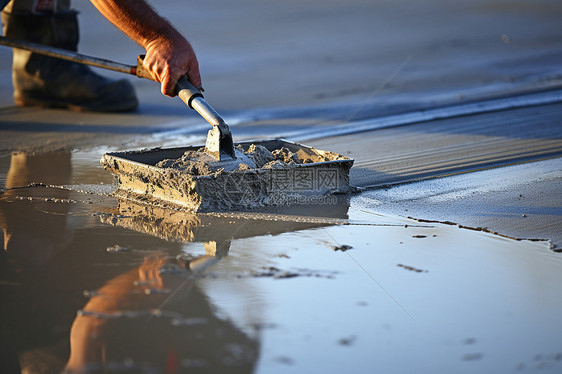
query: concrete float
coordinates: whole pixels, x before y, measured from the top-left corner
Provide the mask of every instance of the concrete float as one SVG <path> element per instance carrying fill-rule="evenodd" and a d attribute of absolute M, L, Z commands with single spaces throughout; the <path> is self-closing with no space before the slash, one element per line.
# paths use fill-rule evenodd
<path fill-rule="evenodd" d="M 201 147 L 160 148 L 132 151 L 105 153 L 100 161 L 104 168 L 114 173 L 118 180 L 117 196 L 131 200 L 195 212 L 228 211 L 240 209 L 245 210 L 268 206 L 283 206 L 299 204 L 322 204 L 329 203 L 332 194 L 349 193 L 354 190 L 349 181 L 349 171 L 353 164 L 354 160 L 339 154 L 280 139 L 242 142 L 236 145 L 236 152 L 243 157 L 237 157 L 234 166 L 232 161 L 218 161 L 214 164 L 206 160 L 208 168 L 197 168 L 180 164 L 187 154 L 201 152 Z M 247 158 L 256 161 L 256 165 L 248 165 Z M 273 156 L 263 157 L 263 148 Z"/>

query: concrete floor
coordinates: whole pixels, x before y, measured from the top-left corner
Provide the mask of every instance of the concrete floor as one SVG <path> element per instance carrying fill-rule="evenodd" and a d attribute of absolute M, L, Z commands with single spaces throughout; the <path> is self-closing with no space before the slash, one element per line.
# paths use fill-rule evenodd
<path fill-rule="evenodd" d="M 186 11 L 180 3 L 155 4 L 156 8 L 189 37 L 198 53 L 207 99 L 232 125 L 235 140 L 290 135 L 310 129 L 325 129 L 330 126 L 432 108 L 554 89 L 561 87 L 562 45 L 559 24 L 562 6 L 558 1 L 454 1 L 405 2 L 335 1 L 322 2 L 252 1 L 237 3 L 215 0 L 191 5 Z M 335 137 L 320 138 L 311 142 L 315 146 L 355 157 L 354 183 L 359 186 L 389 185 L 518 162 L 561 155 L 560 105 L 553 104 L 443 120 Z M 0 153 L 22 150 L 85 149 L 106 146 L 122 149 L 203 142 L 207 126 L 179 100 L 163 97 L 154 82 L 131 78 L 141 101 L 139 111 L 127 114 L 70 113 L 58 110 L 14 108 L 11 101 L 9 48 L 2 48 L 0 52 L 0 146 Z M 74 3 L 80 11 L 82 53 L 133 63 L 141 49 L 108 23 L 89 3 Z M 492 213 L 484 211 L 485 223 L 500 233 L 505 226 L 489 219 Z M 528 232 L 524 235 L 558 237 L 557 227 L 549 231 Z M 560 205 L 560 195 L 555 193 L 546 208 L 556 212 Z M 528 198 L 529 208 L 540 210 L 545 201 L 537 205 L 534 198 Z M 550 188 L 556 192 L 560 178 L 555 178 Z M 440 211 L 439 206 L 432 203 L 428 210 Z M 444 214 L 431 217 L 446 220 L 450 218 Z M 470 216 L 470 206 L 462 206 L 463 210 Z M 555 214 L 551 219 L 560 222 L 560 214 Z"/>
<path fill-rule="evenodd" d="M 233 251 L 215 267 L 213 276 L 202 280 L 205 311 L 215 321 L 206 296 L 228 311 L 240 314 L 263 339 L 259 372 L 330 372 L 387 370 L 401 372 L 513 372 L 536 368 L 555 373 L 560 362 L 560 335 L 557 324 L 562 216 L 562 101 L 562 39 L 560 31 L 562 4 L 559 0 L 370 1 L 366 0 L 242 1 L 209 0 L 204 2 L 154 1 L 155 8 L 189 37 L 198 54 L 207 100 L 229 122 L 235 141 L 273 137 L 284 137 L 355 158 L 351 183 L 365 190 L 352 196 L 348 224 L 315 230 L 295 218 L 278 232 L 270 228 L 277 224 L 248 220 L 238 228 L 227 216 L 200 230 L 216 235 L 218 225 L 233 242 Z M 82 290 L 95 290 L 124 274 L 138 274 L 147 254 L 158 248 L 169 256 L 202 252 L 201 243 L 215 240 L 187 231 L 188 243 L 179 244 L 165 236 L 161 216 L 148 225 L 139 214 L 139 226 L 151 233 L 131 231 L 130 217 L 117 211 L 115 198 L 62 190 L 55 191 L 23 188 L 7 210 L 17 227 L 24 227 L 21 243 L 51 248 L 54 253 L 31 253 L 22 307 L 7 315 L 27 326 L 36 320 L 36 305 L 50 305 L 60 325 L 44 322 L 67 342 L 69 325 L 83 306 Z M 6 185 L 14 151 L 24 151 L 39 165 L 32 171 L 53 183 L 104 187 L 114 179 L 98 165 L 99 158 L 105 151 L 203 144 L 209 126 L 178 99 L 163 97 L 156 83 L 131 77 L 141 103 L 137 112 L 118 114 L 82 113 L 13 106 L 10 79 L 11 52 L 5 47 L 0 50 L 0 189 Z M 81 21 L 80 52 L 132 64 L 142 50 L 102 18 L 88 2 L 75 2 Z M 296 283 L 266 279 L 241 280 L 249 269 L 272 264 L 280 269 L 335 269 L 339 280 L 297 274 Z M 418 119 L 434 111 L 463 105 L 485 106 L 494 100 L 522 98 L 534 103 L 439 118 Z M 438 221 L 496 232 L 501 236 L 426 222 Z M 333 252 L 331 247 L 343 244 L 354 246 L 354 252 Z M 158 339 L 177 332 L 174 326 L 153 333 Z M 22 298 L 13 282 L 0 282 L 2 286 Z M 501 237 L 551 240 L 547 245 Z M 34 363 L 38 354 L 28 351 L 20 360 Z M 32 323 L 28 334 L 32 342 L 37 334 Z M 51 205 L 48 192 L 63 203 Z M 179 226 L 170 213 L 168 228 Z M 59 345 L 62 358 L 69 352 L 65 345 Z M 551 99 L 545 102 L 532 101 L 541 95 Z M 37 218 L 30 226 L 26 215 Z M 46 261 L 40 272 L 34 265 Z"/>

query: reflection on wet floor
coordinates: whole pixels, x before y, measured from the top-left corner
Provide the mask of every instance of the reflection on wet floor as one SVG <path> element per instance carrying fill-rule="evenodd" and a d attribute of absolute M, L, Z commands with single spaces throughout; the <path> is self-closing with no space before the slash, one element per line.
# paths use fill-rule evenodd
<path fill-rule="evenodd" d="M 47 199 L 59 199 L 63 201 L 68 198 L 69 191 L 40 191 L 47 193 L 40 201 L 36 201 L 35 190 L 24 199 L 16 203 L 13 199 L 19 198 L 17 188 L 25 187 L 33 183 L 51 184 L 56 183 L 64 184 L 69 182 L 71 171 L 70 163 L 71 159 L 69 152 L 59 152 L 39 155 L 17 152 L 11 155 L 10 165 L 6 179 L 6 190 L 3 194 L 1 203 L 2 205 L 0 218 L 4 236 L 4 251 L 12 257 L 29 264 L 34 263 L 40 265 L 59 251 L 69 240 L 71 236 L 66 227 L 67 216 L 69 209 L 69 204 L 50 204 Z M 42 247 L 40 252 L 33 249 L 38 246 Z M 52 165 L 58 165 L 53 170 Z"/>
<path fill-rule="evenodd" d="M 170 241 L 228 242 L 235 239 L 265 235 L 277 235 L 281 233 L 336 224 L 342 224 L 346 222 L 349 205 L 349 199 L 346 195 L 335 199 L 336 204 L 317 206 L 275 207 L 257 212 L 215 213 L 203 213 L 197 214 L 174 210 L 163 207 L 154 206 L 123 199 L 117 198 L 117 213 L 98 213 L 102 223 L 128 228 L 137 232 L 144 233 Z"/>
<path fill-rule="evenodd" d="M 83 221 L 83 226 L 68 222 L 76 217 L 70 213 L 73 203 L 84 204 L 85 198 L 73 199 L 83 187 L 71 187 L 71 154 L 67 152 L 43 154 L 15 153 L 11 155 L 4 192 L 0 201 L 1 222 L 4 233 L 2 259 L 2 300 L 14 307 L 2 313 L 3 344 L 14 348 L 3 353 L 2 368 L 30 371 L 83 371 L 178 372 L 186 369 L 210 372 L 252 372 L 258 356 L 259 346 L 257 338 L 240 331 L 231 322 L 218 318 L 197 284 L 197 278 L 206 268 L 228 254 L 231 241 L 236 239 L 324 226 L 333 222 L 320 219 L 290 219 L 286 216 L 264 212 L 262 216 L 198 215 L 113 199 L 113 207 L 97 206 L 89 210 L 102 209 Z M 203 242 L 204 254 L 198 255 L 182 252 L 177 242 Z M 341 223 L 346 217 L 348 204 L 342 204 L 330 211 L 336 223 Z M 70 355 L 65 358 L 65 341 L 69 341 Z M 129 229 L 140 234 L 130 239 Z M 121 244 L 113 245 L 115 239 Z"/>
<path fill-rule="evenodd" d="M 257 341 L 239 331 L 229 322 L 216 317 L 206 297 L 196 285 L 195 273 L 206 264 L 191 263 L 187 268 L 167 259 L 165 253 L 146 255 L 143 263 L 138 267 L 107 281 L 104 286 L 98 289 L 78 313 L 72 325 L 70 336 L 70 356 L 66 368 L 71 371 L 92 370 L 147 372 L 176 372 L 180 369 L 204 369 L 209 372 L 251 372 L 257 358 L 259 346 Z"/>
<path fill-rule="evenodd" d="M 0 292 L 3 307 L 0 316 L 2 348 L 1 368 L 29 372 L 132 372 L 136 373 L 225 372 L 239 373 L 262 372 L 435 372 L 444 367 L 457 372 L 489 371 L 506 372 L 535 367 L 553 373 L 561 368 L 560 328 L 555 316 L 562 306 L 559 295 L 562 290 L 562 258 L 543 243 L 518 241 L 438 223 L 421 223 L 404 218 L 380 215 L 359 197 L 344 196 L 331 205 L 284 208 L 256 213 L 191 214 L 96 194 L 97 186 L 80 185 L 107 177 L 96 162 L 65 152 L 36 155 L 18 153 L 1 162 L 6 183 L 0 199 L 0 226 L 4 232 L 0 257 Z M 72 175 L 77 162 L 83 177 Z"/>

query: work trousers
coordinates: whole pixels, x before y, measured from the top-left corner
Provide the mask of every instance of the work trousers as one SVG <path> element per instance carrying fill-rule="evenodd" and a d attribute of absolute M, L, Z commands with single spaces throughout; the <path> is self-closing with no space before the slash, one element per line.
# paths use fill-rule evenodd
<path fill-rule="evenodd" d="M 47 13 L 52 13 L 65 12 L 70 9 L 70 0 L 12 0 L 5 6 L 4 10 L 10 13 L 32 13 L 36 14 Z M 0 0 L 0 6 L 4 3 Z"/>

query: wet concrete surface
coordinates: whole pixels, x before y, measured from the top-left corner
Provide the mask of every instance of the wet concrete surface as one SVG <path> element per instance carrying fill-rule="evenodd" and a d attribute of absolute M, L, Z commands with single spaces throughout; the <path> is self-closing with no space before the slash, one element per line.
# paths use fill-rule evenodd
<path fill-rule="evenodd" d="M 112 192 L 99 184 L 112 182 L 105 171 L 89 160 L 103 151 L 83 153 L 61 153 L 44 154 L 37 158 L 12 155 L 6 184 L 13 188 L 5 191 L 0 202 L 5 251 L 2 256 L 2 301 L 11 308 L 3 308 L 2 336 L 13 351 L 4 351 L 3 366 L 18 358 L 28 372 L 86 367 L 91 371 L 180 372 L 192 370 L 242 372 L 378 371 L 409 372 L 516 372 L 522 369 L 557 373 L 562 365 L 557 312 L 561 306 L 561 258 L 547 242 L 521 241 L 446 224 L 418 222 L 401 216 L 382 214 L 375 205 L 376 191 L 341 198 L 328 204 L 260 213 L 191 214 L 137 204 L 102 194 Z M 41 167 L 46 161 L 60 165 L 56 173 Z M 2 172 L 9 163 L 2 157 Z M 29 182 L 45 183 L 29 186 Z"/>
<path fill-rule="evenodd" d="M 458 174 L 442 178 L 390 187 L 377 188 L 364 193 L 363 197 L 377 211 L 389 214 L 396 214 L 423 220 L 445 220 L 475 228 L 485 228 L 497 233 L 515 238 L 540 239 L 549 238 L 553 250 L 559 251 L 562 244 L 561 218 L 562 214 L 562 195 L 560 189 L 562 161 L 559 157 L 548 160 L 510 165 L 497 169 Z"/>
<path fill-rule="evenodd" d="M 139 111 L 125 114 L 71 113 L 59 110 L 14 108 L 11 99 L 9 50 L 0 50 L 0 221 L 3 232 L 0 262 L 2 372 L 19 365 L 24 372 L 53 372 L 81 368 L 93 372 L 298 372 L 501 373 L 537 371 L 555 373 L 562 371 L 562 339 L 557 317 L 561 308 L 561 147 L 560 102 L 391 126 L 334 137 L 334 130 L 389 120 L 391 116 L 492 99 L 559 90 L 562 61 L 558 1 L 373 2 L 369 1 L 229 2 L 219 0 L 190 5 L 188 13 L 180 1 L 154 5 L 190 37 L 199 56 L 207 99 L 230 123 L 235 141 L 284 135 L 356 159 L 350 182 L 369 189 L 353 195 L 329 196 L 322 203 L 261 212 L 190 214 L 138 204 L 113 196 L 114 178 L 98 164 L 102 154 L 113 151 L 203 144 L 209 126 L 180 101 L 161 96 L 155 83 L 131 78 L 141 100 Z M 88 3 L 75 4 L 81 12 L 81 52 L 132 63 L 142 51 L 104 21 Z"/>

